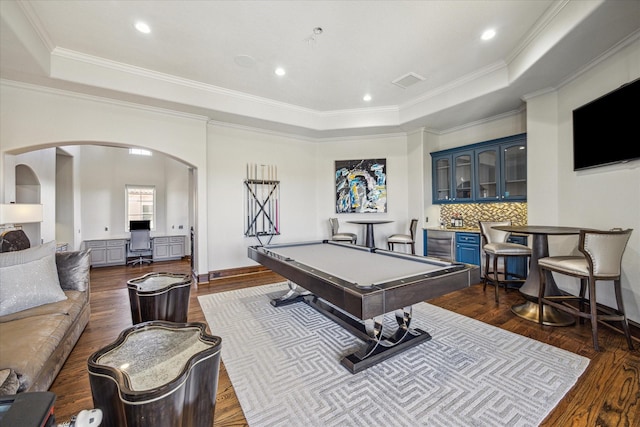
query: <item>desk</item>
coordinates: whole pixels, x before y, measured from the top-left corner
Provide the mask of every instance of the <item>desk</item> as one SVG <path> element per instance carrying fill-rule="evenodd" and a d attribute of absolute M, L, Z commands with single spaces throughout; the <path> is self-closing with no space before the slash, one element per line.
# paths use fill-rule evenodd
<path fill-rule="evenodd" d="M 128 256 L 128 251 L 129 237 L 93 240 L 85 240 L 83 243 L 83 248 L 91 248 L 91 267 L 97 267 L 119 265 L 126 265 Z M 182 235 L 174 235 L 170 236 L 152 236 L 152 249 L 147 253 L 153 257 L 153 261 L 162 261 L 182 258 L 185 254 L 186 242 L 186 236 Z"/>
<path fill-rule="evenodd" d="M 139 324 L 123 331 L 114 342 L 92 354 L 88 360 L 89 378 L 94 406 L 103 411 L 103 426 L 144 426 L 165 427 L 180 426 L 211 427 L 213 423 L 218 383 L 221 338 L 205 334 L 205 323 L 179 323 L 154 321 Z"/>
<path fill-rule="evenodd" d="M 364 341 L 364 345 L 357 351 L 347 356 L 340 362 L 354 374 L 432 337 L 426 331 L 410 328 L 411 316 L 411 305 L 432 298 L 467 287 L 480 281 L 480 272 L 477 266 L 448 262 L 436 259 L 329 241 L 248 247 L 248 256 L 275 272 L 289 279 L 290 290 L 284 295 L 273 295 L 272 305 L 277 306 L 297 302 L 307 303 Z M 383 315 L 394 312 L 398 328 L 388 333 L 382 331 Z"/>
<path fill-rule="evenodd" d="M 527 300 L 524 304 L 515 305 L 511 308 L 512 312 L 520 317 L 531 321 L 538 322 L 538 297 L 540 282 L 538 259 L 549 256 L 548 235 L 579 235 L 581 228 L 557 226 L 532 226 L 494 226 L 495 229 L 516 233 L 529 234 L 533 235 L 532 252 L 528 277 L 520 289 L 520 291 Z M 573 316 L 549 306 L 543 306 L 543 324 L 554 326 L 567 326 L 576 322 Z M 551 273 L 546 271 L 546 280 L 545 296 L 562 295 Z"/>
<path fill-rule="evenodd" d="M 349 220 L 348 223 L 360 224 L 366 226 L 365 237 L 365 246 L 369 248 L 375 248 L 374 229 L 374 225 L 378 224 L 382 224 L 394 222 L 391 220 Z"/>

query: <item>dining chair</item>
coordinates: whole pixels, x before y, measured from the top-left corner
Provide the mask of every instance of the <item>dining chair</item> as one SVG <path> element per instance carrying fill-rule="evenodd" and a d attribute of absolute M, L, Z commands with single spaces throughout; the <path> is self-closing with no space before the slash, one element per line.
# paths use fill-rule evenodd
<path fill-rule="evenodd" d="M 598 321 L 620 321 L 627 341 L 629 350 L 633 350 L 630 330 L 624 309 L 621 288 L 621 267 L 623 254 L 633 229 L 614 229 L 609 231 L 591 230 L 580 230 L 578 249 L 581 255 L 573 256 L 555 256 L 538 259 L 540 278 L 538 305 L 538 314 L 542 313 L 545 304 L 579 317 L 580 323 L 584 323 L 584 319 L 590 319 L 594 350 L 599 351 L 598 334 Z M 544 296 L 546 282 L 545 271 L 576 277 L 580 280 L 579 295 Z M 597 304 L 596 293 L 596 285 L 598 281 L 607 281 L 612 283 L 614 289 L 617 308 L 608 307 Z M 539 323 L 542 323 L 542 316 L 539 315 Z M 584 296 L 588 290 L 588 297 Z M 585 305 L 589 306 L 587 311 Z"/>
<path fill-rule="evenodd" d="M 526 257 L 529 261 L 533 250 L 527 246 L 520 244 L 507 242 L 511 233 L 506 231 L 496 230 L 493 226 L 510 226 L 512 221 L 479 221 L 483 242 L 482 249 L 485 254 L 485 263 L 483 275 L 483 290 L 485 290 L 488 283 L 493 284 L 495 288 L 495 301 L 499 303 L 499 288 L 502 284 L 506 291 L 509 283 L 524 283 L 526 278 L 516 272 L 508 272 L 508 259 L 512 257 Z"/>
<path fill-rule="evenodd" d="M 336 218 L 329 218 L 331 233 L 331 240 L 336 241 L 347 241 L 353 244 L 357 244 L 357 236 L 355 233 L 351 233 L 339 232 L 339 220 Z"/>
<path fill-rule="evenodd" d="M 387 244 L 389 250 L 393 251 L 396 244 L 410 245 L 412 254 L 415 254 L 415 238 L 418 220 L 414 218 L 410 221 L 409 234 L 396 234 L 390 235 L 387 239 Z"/>

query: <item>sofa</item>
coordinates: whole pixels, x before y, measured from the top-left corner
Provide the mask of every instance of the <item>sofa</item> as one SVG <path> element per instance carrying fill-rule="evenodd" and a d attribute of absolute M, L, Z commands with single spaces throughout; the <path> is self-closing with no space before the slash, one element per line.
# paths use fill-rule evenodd
<path fill-rule="evenodd" d="M 57 252 L 54 241 L 20 251 L 0 253 L 0 395 L 24 392 L 45 391 L 49 389 L 88 323 L 90 315 L 89 293 L 90 289 L 90 250 L 65 252 Z"/>

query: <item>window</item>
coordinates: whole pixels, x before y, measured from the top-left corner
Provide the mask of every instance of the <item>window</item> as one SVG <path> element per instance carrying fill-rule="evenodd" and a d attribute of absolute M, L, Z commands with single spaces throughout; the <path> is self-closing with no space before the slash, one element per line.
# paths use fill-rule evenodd
<path fill-rule="evenodd" d="M 154 220 L 155 216 L 155 186 L 126 185 L 126 219 L 125 230 L 129 231 L 129 221 L 136 220 L 150 220 L 151 228 L 153 231 L 155 228 Z"/>

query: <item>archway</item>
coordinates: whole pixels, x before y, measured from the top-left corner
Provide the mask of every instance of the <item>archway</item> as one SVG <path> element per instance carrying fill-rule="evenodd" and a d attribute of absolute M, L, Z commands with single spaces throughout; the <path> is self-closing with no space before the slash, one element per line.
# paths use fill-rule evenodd
<path fill-rule="evenodd" d="M 41 203 L 41 185 L 37 176 L 31 167 L 23 164 L 18 164 L 15 168 L 15 202 L 21 204 L 37 204 Z M 41 243 L 41 223 L 28 223 L 22 225 L 22 229 L 28 237 L 32 246 L 37 245 Z"/>

